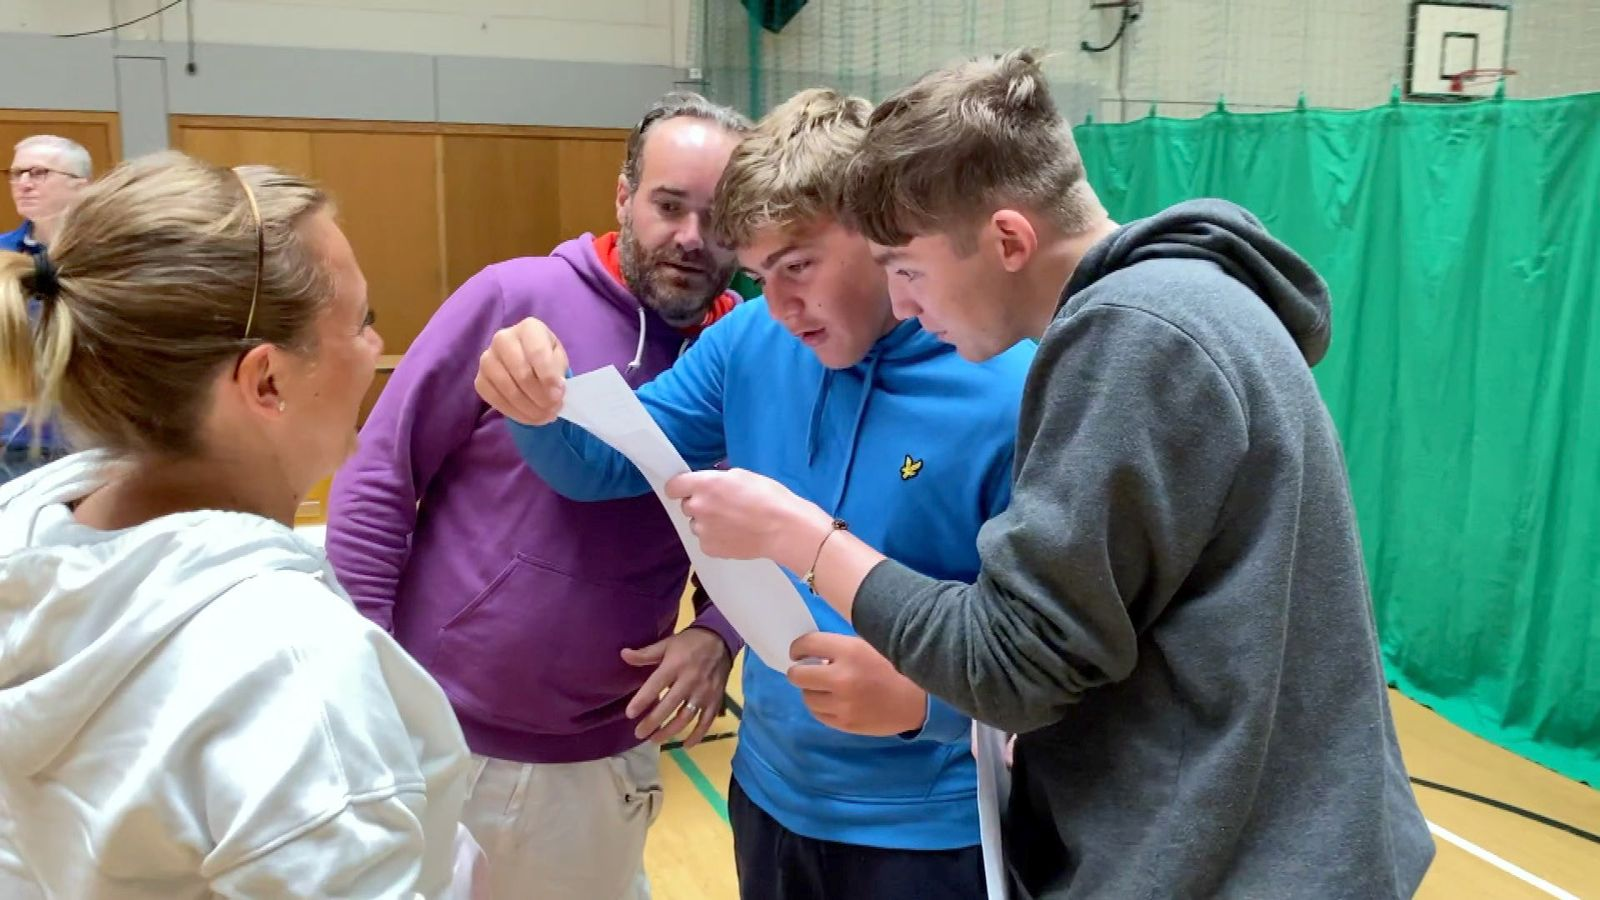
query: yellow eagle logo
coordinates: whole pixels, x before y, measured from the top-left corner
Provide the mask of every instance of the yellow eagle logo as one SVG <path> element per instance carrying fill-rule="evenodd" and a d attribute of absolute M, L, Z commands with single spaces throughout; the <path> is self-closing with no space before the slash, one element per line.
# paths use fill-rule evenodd
<path fill-rule="evenodd" d="M 924 460 L 914 459 L 911 455 L 907 454 L 899 470 L 900 476 L 903 480 L 909 480 L 918 476 L 922 470 L 924 465 Z"/>

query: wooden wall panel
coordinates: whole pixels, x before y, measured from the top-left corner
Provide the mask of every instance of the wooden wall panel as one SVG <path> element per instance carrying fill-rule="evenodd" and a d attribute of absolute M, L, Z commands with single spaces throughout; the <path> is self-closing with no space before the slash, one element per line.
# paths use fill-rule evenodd
<path fill-rule="evenodd" d="M 489 264 L 521 256 L 545 254 L 562 241 L 587 231 L 600 232 L 615 229 L 615 184 L 624 153 L 625 132 L 617 130 L 186 116 L 173 116 L 173 143 L 181 149 L 221 165 L 268 163 L 313 177 L 330 192 L 363 268 L 388 354 L 403 354 L 442 301 L 463 282 Z"/>
<path fill-rule="evenodd" d="M 306 131 L 237 129 L 224 127 L 194 127 L 180 126 L 176 131 L 176 146 L 191 155 L 221 166 L 268 165 L 308 177 L 315 177 L 312 146 L 312 134 Z"/>
<path fill-rule="evenodd" d="M 625 151 L 624 139 L 513 137 L 478 135 L 453 135 L 443 138 L 443 183 L 444 187 L 447 281 L 455 287 L 491 263 L 521 256 L 546 254 L 561 242 L 586 232 L 602 233 L 617 228 L 615 209 L 616 182 Z"/>
<path fill-rule="evenodd" d="M 117 114 L 113 113 L 86 111 L 56 111 L 0 109 L 0 153 L 4 153 L 4 166 L 10 166 L 14 144 L 27 137 L 39 134 L 53 134 L 73 140 L 83 145 L 90 152 L 97 177 L 111 168 L 121 160 L 121 140 Z M 2 222 L 9 222 L 15 211 L 7 207 Z M 10 224 L 0 230 L 10 230 Z"/>
<path fill-rule="evenodd" d="M 559 192 L 560 175 L 554 141 L 546 139 L 471 135 L 453 135 L 442 137 L 442 170 L 447 280 L 452 290 L 489 264 L 517 257 L 546 253 L 560 241 Z"/>
<path fill-rule="evenodd" d="M 392 373 L 379 370 L 363 399 L 358 416 L 358 428 L 365 423 L 368 416 L 375 405 L 382 390 L 386 385 Z"/>
<path fill-rule="evenodd" d="M 423 134 L 318 133 L 312 136 L 313 174 L 337 201 L 339 222 L 350 240 L 367 279 L 369 300 L 390 352 L 402 352 L 424 326 L 445 295 L 437 182 L 437 138 Z"/>
<path fill-rule="evenodd" d="M 560 230 L 565 237 L 587 232 L 602 233 L 617 228 L 616 201 L 617 182 L 625 154 L 625 140 L 561 140 L 556 142 L 557 170 L 560 174 Z"/>

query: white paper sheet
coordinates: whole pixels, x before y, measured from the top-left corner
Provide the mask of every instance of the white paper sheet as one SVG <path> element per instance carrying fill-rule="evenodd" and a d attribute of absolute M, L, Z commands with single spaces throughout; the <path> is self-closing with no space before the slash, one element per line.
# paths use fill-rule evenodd
<path fill-rule="evenodd" d="M 798 637 L 817 630 L 814 619 L 789 578 L 773 563 L 766 560 L 724 560 L 704 555 L 677 501 L 664 496 L 665 484 L 672 476 L 688 471 L 688 467 L 615 368 L 610 366 L 568 379 L 561 417 L 573 422 L 621 452 L 640 470 L 666 509 L 709 597 L 762 662 L 782 673 L 790 667 L 789 647 Z"/>
<path fill-rule="evenodd" d="M 981 842 L 987 887 L 987 900 L 1008 900 L 1008 885 L 1002 845 L 1001 814 L 1010 792 L 1010 773 L 1005 763 L 1005 750 L 1009 735 L 990 726 L 973 722 L 972 746 L 977 768 Z"/>

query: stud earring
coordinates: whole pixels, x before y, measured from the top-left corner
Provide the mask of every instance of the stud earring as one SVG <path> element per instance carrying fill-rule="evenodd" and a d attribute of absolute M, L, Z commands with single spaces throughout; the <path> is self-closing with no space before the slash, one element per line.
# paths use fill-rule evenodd
<path fill-rule="evenodd" d="M 286 405 L 284 401 L 279 401 L 277 405 L 277 409 L 280 413 L 285 411 Z"/>

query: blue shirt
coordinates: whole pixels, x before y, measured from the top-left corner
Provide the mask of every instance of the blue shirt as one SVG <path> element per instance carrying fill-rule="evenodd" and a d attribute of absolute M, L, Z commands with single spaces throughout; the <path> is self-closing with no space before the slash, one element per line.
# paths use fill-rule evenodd
<path fill-rule="evenodd" d="M 973 580 L 980 568 L 975 539 L 981 525 L 1009 503 L 1018 406 L 1034 346 L 1027 342 L 984 364 L 971 364 L 910 320 L 897 325 L 854 367 L 831 371 L 769 315 L 764 300 L 745 302 L 712 327 L 674 366 L 637 391 L 640 400 L 692 468 L 708 468 L 721 461 L 766 475 L 849 523 L 852 533 L 887 555 L 935 578 Z M 933 699 L 921 733 L 904 737 L 865 737 L 831 729 L 814 718 L 784 674 L 747 653 L 744 668 L 745 708 L 732 770 L 754 803 L 791 831 L 815 839 L 895 849 L 935 850 L 979 844 L 975 769 L 970 750 L 970 720 Z M 522 456 L 556 491 L 578 500 L 610 499 L 649 492 L 646 481 L 621 454 L 564 420 L 541 428 L 510 425 Z M 791 576 L 822 631 L 853 634 L 848 622 Z"/>
<path fill-rule="evenodd" d="M 33 430 L 23 426 L 23 415 L 19 412 L 5 412 L 0 423 L 0 442 L 6 449 L 25 449 L 31 446 L 33 439 Z M 43 251 L 43 246 L 33 239 L 33 223 L 26 221 L 13 231 L 0 234 L 0 250 L 35 255 Z M 42 449 L 64 449 L 64 444 L 58 439 L 57 430 L 49 421 L 39 426 L 39 438 Z"/>
<path fill-rule="evenodd" d="M 0 251 L 4 251 L 34 254 L 40 251 L 41 246 L 32 239 L 33 227 L 32 223 L 25 220 L 19 227 L 12 231 L 0 234 Z"/>

